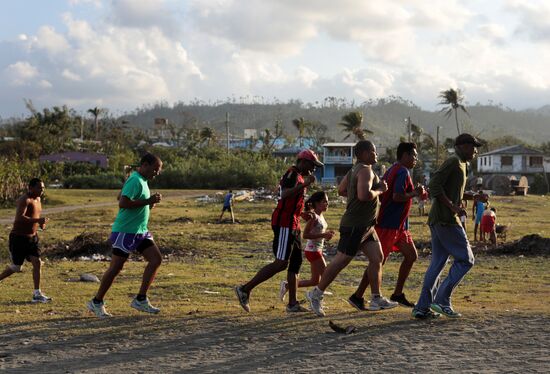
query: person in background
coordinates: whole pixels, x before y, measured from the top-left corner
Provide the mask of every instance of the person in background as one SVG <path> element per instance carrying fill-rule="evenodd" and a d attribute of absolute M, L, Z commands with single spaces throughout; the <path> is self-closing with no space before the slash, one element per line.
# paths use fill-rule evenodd
<path fill-rule="evenodd" d="M 224 213 L 226 210 L 230 212 L 232 223 L 235 223 L 235 221 L 233 209 L 233 198 L 234 196 L 231 189 L 226 195 L 225 194 L 222 211 L 218 221 L 221 222 L 223 217 Z"/>

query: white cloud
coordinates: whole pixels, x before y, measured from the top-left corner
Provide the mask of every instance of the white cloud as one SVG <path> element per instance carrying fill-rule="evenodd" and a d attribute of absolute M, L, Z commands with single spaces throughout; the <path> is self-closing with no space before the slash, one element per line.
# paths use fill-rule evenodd
<path fill-rule="evenodd" d="M 38 69 L 26 61 L 19 61 L 15 63 L 8 66 L 4 71 L 5 76 L 6 76 L 13 86 L 19 86 L 24 85 L 34 78 L 38 75 Z"/>
<path fill-rule="evenodd" d="M 80 81 L 83 79 L 77 74 L 72 72 L 68 69 L 63 69 L 62 74 L 62 76 L 69 80 L 76 81 Z"/>
<path fill-rule="evenodd" d="M 312 70 L 305 66 L 299 66 L 296 70 L 295 75 L 298 81 L 302 82 L 306 87 L 311 87 L 316 80 L 319 79 L 319 74 L 318 74 Z"/>

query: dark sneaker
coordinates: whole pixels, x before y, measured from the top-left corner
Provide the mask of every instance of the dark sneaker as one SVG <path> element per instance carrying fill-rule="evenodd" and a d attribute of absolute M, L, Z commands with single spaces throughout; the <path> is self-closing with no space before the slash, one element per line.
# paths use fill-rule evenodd
<path fill-rule="evenodd" d="M 451 318 L 458 318 L 462 316 L 461 314 L 455 311 L 449 306 L 443 306 L 439 304 L 435 303 L 432 303 L 430 307 L 433 311 L 444 315 Z"/>
<path fill-rule="evenodd" d="M 249 299 L 249 294 L 245 292 L 242 288 L 242 285 L 240 286 L 235 287 L 235 292 L 238 298 L 239 302 L 241 306 L 246 312 L 250 312 Z"/>
<path fill-rule="evenodd" d="M 424 311 L 416 309 L 413 309 L 412 314 L 413 317 L 417 319 L 434 319 L 440 317 L 440 315 L 439 313 L 435 313 L 431 310 Z"/>
<path fill-rule="evenodd" d="M 308 309 L 304 308 L 299 302 L 296 302 L 295 304 L 291 306 L 289 305 L 286 306 L 286 312 L 289 313 L 295 313 L 308 312 Z"/>
<path fill-rule="evenodd" d="M 365 305 L 364 298 L 359 298 L 354 294 L 352 294 L 347 300 L 350 305 L 359 311 L 363 311 L 367 310 L 365 307 Z"/>
<path fill-rule="evenodd" d="M 391 302 L 392 301 L 400 303 L 398 304 L 405 307 L 414 308 L 415 306 L 415 304 L 407 300 L 404 293 L 403 293 L 399 295 L 392 294 L 390 298 Z"/>

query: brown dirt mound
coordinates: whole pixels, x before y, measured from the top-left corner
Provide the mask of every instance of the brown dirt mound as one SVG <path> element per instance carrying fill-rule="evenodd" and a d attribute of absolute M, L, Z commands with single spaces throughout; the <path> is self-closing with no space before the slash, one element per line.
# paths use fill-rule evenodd
<path fill-rule="evenodd" d="M 61 258 L 65 257 L 71 259 L 83 256 L 87 257 L 97 253 L 106 256 L 110 256 L 111 252 L 111 246 L 105 234 L 97 232 L 84 232 L 72 238 L 74 239 L 69 242 L 59 242 L 53 245 L 44 247 L 43 251 L 45 255 L 51 258 Z"/>
<path fill-rule="evenodd" d="M 530 234 L 532 235 L 527 235 L 516 241 L 511 243 L 506 243 L 495 248 L 487 250 L 486 254 L 497 255 L 513 255 L 536 256 L 546 256 L 550 255 L 550 238 L 544 238 L 537 234 Z"/>

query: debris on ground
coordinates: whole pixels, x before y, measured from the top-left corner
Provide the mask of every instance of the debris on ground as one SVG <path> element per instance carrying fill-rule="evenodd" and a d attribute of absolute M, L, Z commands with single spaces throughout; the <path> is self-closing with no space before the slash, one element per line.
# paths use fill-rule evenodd
<path fill-rule="evenodd" d="M 510 255 L 533 256 L 546 256 L 550 255 L 550 238 L 544 238 L 537 234 L 531 234 L 525 236 L 518 240 L 510 243 L 503 243 L 495 248 L 491 248 L 486 251 L 487 254 L 494 255 Z"/>
<path fill-rule="evenodd" d="M 355 326 L 351 325 L 346 326 L 345 328 L 340 326 L 336 324 L 332 321 L 329 321 L 329 327 L 334 331 L 338 333 L 347 334 L 351 334 L 357 332 L 357 328 Z"/>

